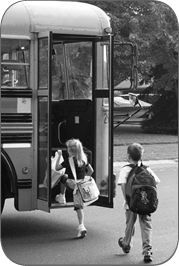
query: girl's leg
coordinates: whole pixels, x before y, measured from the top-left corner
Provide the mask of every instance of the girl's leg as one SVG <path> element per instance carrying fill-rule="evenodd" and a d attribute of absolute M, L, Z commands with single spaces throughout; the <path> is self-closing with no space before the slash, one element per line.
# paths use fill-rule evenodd
<path fill-rule="evenodd" d="M 61 187 L 59 182 L 56 186 L 51 189 L 51 199 L 54 200 L 55 200 L 56 195 L 58 195 L 60 193 Z"/>
<path fill-rule="evenodd" d="M 55 200 L 61 204 L 66 204 L 65 191 L 66 193 L 66 180 L 68 179 L 68 175 L 65 174 L 63 177 L 62 175 L 61 182 L 59 182 L 60 188 L 60 194 L 57 194 L 55 198 Z"/>
<path fill-rule="evenodd" d="M 61 181 L 61 194 L 65 194 L 66 190 L 66 188 L 65 183 L 64 185 Z"/>
<path fill-rule="evenodd" d="M 76 209 L 78 221 L 79 221 L 79 225 L 84 224 L 84 214 L 83 209 Z"/>
<path fill-rule="evenodd" d="M 66 193 L 66 182 L 68 178 L 68 174 L 67 176 L 66 174 L 62 176 L 60 184 L 60 194 L 56 196 L 56 201 L 57 201 L 61 204 L 66 204 L 65 191 Z"/>
<path fill-rule="evenodd" d="M 84 214 L 83 209 L 76 209 L 77 215 L 78 220 L 79 224 L 77 237 L 80 238 L 84 238 L 86 236 L 87 232 L 87 231 L 84 225 Z"/>

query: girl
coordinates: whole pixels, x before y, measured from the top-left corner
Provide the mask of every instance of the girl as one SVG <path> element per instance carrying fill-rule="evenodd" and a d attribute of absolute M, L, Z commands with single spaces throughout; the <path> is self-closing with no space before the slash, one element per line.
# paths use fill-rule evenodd
<path fill-rule="evenodd" d="M 85 175 L 91 176 L 93 172 L 93 170 L 92 166 L 88 163 L 86 154 L 84 152 L 82 144 L 78 139 L 71 139 L 66 143 L 67 147 L 67 151 L 69 155 L 69 157 L 73 158 L 76 171 L 77 179 L 84 179 Z M 60 194 L 56 196 L 56 201 L 57 201 L 62 204 L 66 203 L 65 197 L 66 185 L 68 188 L 68 183 L 70 184 L 69 180 L 70 181 L 74 180 L 74 177 L 72 173 L 68 158 L 66 159 L 60 164 L 59 163 L 62 152 L 58 149 L 58 157 L 56 163 L 55 169 L 58 171 L 62 169 L 62 168 L 66 168 L 66 174 L 62 177 L 61 188 L 61 192 Z M 77 217 L 79 222 L 78 234 L 77 235 L 78 238 L 82 238 L 86 236 L 87 232 L 87 231 L 84 225 L 84 214 L 82 206 L 81 208 L 74 207 L 74 209 L 77 213 Z"/>

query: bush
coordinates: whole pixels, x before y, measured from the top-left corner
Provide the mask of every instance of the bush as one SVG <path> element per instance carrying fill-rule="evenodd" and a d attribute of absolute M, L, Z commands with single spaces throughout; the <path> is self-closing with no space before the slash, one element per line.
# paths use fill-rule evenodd
<path fill-rule="evenodd" d="M 163 94 L 156 102 L 152 107 L 151 110 L 152 115 L 150 119 L 147 119 L 142 122 L 142 128 L 144 132 L 154 134 L 171 134 L 175 135 L 178 134 L 178 100 L 176 96 L 173 92 L 169 91 Z"/>

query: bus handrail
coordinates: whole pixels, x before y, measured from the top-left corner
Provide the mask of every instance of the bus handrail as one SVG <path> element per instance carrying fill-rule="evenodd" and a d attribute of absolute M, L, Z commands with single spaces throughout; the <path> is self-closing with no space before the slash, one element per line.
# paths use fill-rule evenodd
<path fill-rule="evenodd" d="M 61 141 L 60 132 L 60 128 L 62 124 L 66 124 L 66 120 L 64 120 L 58 124 L 58 139 L 60 143 L 64 145 L 65 144 Z"/>

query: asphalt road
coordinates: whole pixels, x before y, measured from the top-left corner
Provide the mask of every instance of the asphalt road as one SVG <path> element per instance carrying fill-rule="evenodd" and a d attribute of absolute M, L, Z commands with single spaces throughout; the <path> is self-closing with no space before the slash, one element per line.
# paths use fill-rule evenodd
<path fill-rule="evenodd" d="M 130 254 L 124 254 L 117 243 L 119 237 L 122 236 L 125 228 L 125 216 L 122 207 L 123 200 L 120 187 L 117 188 L 117 195 L 114 200 L 114 208 L 110 209 L 94 206 L 87 207 L 85 210 L 85 225 L 88 231 L 87 237 L 83 239 L 76 239 L 77 220 L 76 215 L 72 208 L 52 210 L 50 214 L 38 211 L 19 213 L 13 207 L 13 200 L 6 200 L 5 208 L 1 218 L 2 240 L 2 245 L 4 252 L 8 258 L 17 264 L 24 265 L 35 265 L 39 264 L 44 265 L 85 265 L 92 264 L 109 265 L 113 264 L 124 265 L 144 265 L 143 261 L 140 232 L 138 220 L 136 226 L 136 233 L 134 239 L 134 245 Z M 158 185 L 159 203 L 158 210 L 152 215 L 153 225 L 153 261 L 150 265 L 157 265 L 168 261 L 173 255 L 177 246 L 178 236 L 178 166 L 177 162 L 171 162 L 156 164 L 151 165 L 151 166 L 162 182 Z M 115 170 L 118 175 L 121 165 L 115 165 Z M 8 265 L 3 263 L 2 265 Z"/>

